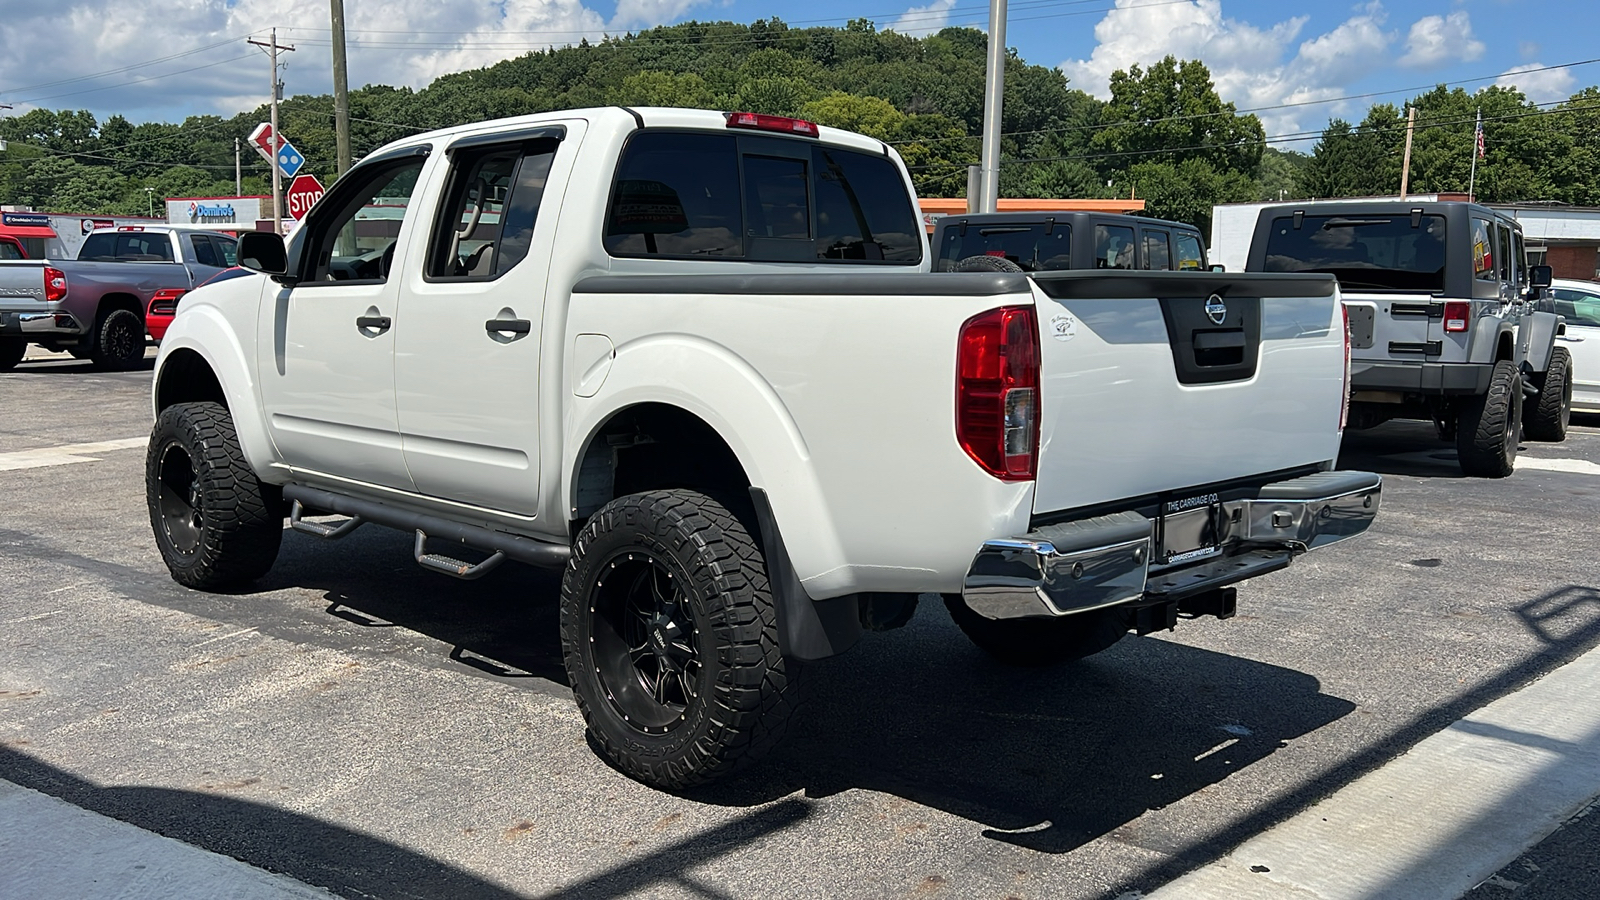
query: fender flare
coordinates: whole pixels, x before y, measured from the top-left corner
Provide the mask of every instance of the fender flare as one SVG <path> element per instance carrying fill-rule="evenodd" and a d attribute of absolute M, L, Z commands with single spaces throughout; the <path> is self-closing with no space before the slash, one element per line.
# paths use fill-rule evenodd
<path fill-rule="evenodd" d="M 152 380 L 151 399 L 153 418 L 160 416 L 159 395 L 167 363 L 178 351 L 189 351 L 199 355 L 210 368 L 222 388 L 245 457 L 262 481 L 270 481 L 271 465 L 278 458 L 266 428 L 247 355 L 234 329 L 219 309 L 206 303 L 183 308 L 183 315 L 174 318 L 162 341 Z"/>
<path fill-rule="evenodd" d="M 785 532 L 794 570 L 802 580 L 843 565 L 846 557 L 808 450 L 797 424 L 771 385 L 745 361 L 721 345 L 688 334 L 654 335 L 619 345 L 603 386 L 592 398 L 570 397 L 574 414 L 567 433 L 572 436 L 562 460 L 562 495 L 574 509 L 580 466 L 589 445 L 615 415 L 640 404 L 653 403 L 679 408 L 706 423 L 726 443 L 754 486 L 766 492 L 775 523 L 807 523 L 803 530 L 791 525 Z"/>

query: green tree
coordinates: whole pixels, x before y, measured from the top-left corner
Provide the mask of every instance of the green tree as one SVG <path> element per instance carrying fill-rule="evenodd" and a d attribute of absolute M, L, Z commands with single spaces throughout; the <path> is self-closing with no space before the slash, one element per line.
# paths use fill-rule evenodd
<path fill-rule="evenodd" d="M 1262 125 L 1254 115 L 1239 116 L 1234 105 L 1220 100 L 1205 64 L 1198 61 L 1182 61 L 1170 56 L 1143 71 L 1136 65 L 1113 73 L 1110 83 L 1112 98 L 1100 112 L 1100 126 L 1089 143 L 1096 151 L 1106 155 L 1105 165 L 1116 170 L 1149 160 L 1178 164 L 1190 159 L 1204 160 L 1217 172 L 1254 172 L 1261 158 L 1264 136 Z"/>

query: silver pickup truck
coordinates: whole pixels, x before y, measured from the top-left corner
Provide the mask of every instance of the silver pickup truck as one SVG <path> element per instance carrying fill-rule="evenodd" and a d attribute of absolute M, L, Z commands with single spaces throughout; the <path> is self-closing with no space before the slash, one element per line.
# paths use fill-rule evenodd
<path fill-rule="evenodd" d="M 233 237 L 203 230 L 163 226 L 125 226 L 91 233 L 85 240 L 76 260 L 0 258 L 0 371 L 10 370 L 22 359 L 29 343 L 68 352 L 109 369 L 128 369 L 144 359 L 147 306 L 160 290 L 191 289 L 234 263 L 236 241 Z"/>

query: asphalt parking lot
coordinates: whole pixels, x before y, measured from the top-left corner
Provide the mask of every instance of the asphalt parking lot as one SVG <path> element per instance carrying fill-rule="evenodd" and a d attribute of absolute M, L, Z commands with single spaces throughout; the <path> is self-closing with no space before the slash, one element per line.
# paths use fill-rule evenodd
<path fill-rule="evenodd" d="M 1581 419 L 1564 445 L 1526 443 L 1515 476 L 1495 481 L 1459 478 L 1452 450 L 1415 422 L 1348 435 L 1341 466 L 1385 472 L 1384 510 L 1370 533 L 1242 586 L 1235 619 L 1181 622 L 1176 631 L 1126 640 L 1085 662 L 1039 672 L 1000 668 L 967 643 L 938 603 L 925 603 L 906 629 L 867 636 L 853 652 L 809 668 L 809 698 L 786 742 L 765 764 L 713 789 L 678 797 L 649 790 L 612 771 L 590 751 L 564 682 L 555 630 L 557 579 L 547 572 L 507 566 L 474 583 L 424 573 L 410 561 L 410 536 L 369 527 L 336 544 L 290 533 L 274 570 L 248 593 L 200 595 L 171 582 L 152 544 L 144 501 L 142 437 L 149 432 L 148 371 L 110 374 L 51 356 L 0 377 L 0 779 L 350 897 L 876 897 L 1121 898 L 1149 892 L 1327 798 L 1472 711 L 1512 693 L 1600 645 L 1600 418 Z M 1579 822 L 1543 846 L 1553 854 L 1584 827 Z"/>

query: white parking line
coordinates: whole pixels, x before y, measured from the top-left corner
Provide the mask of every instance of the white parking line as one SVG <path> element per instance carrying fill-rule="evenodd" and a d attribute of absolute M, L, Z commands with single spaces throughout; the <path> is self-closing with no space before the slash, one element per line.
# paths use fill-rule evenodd
<path fill-rule="evenodd" d="M 1524 456 L 1519 456 L 1515 462 L 1515 468 L 1592 475 L 1600 475 L 1600 464 L 1578 459 L 1549 459 Z"/>
<path fill-rule="evenodd" d="M 1286 822 L 1251 839 L 1216 863 L 1197 869 L 1148 895 L 1148 900 L 1348 900 L 1382 898 L 1454 900 L 1508 864 L 1600 794 L 1600 705 L 1592 702 L 1600 688 L 1600 650 L 1594 650 L 1515 693 L 1497 700 L 1416 745 L 1407 753 Z"/>
<path fill-rule="evenodd" d="M 97 461 L 98 455 L 108 452 L 147 446 L 148 437 L 138 437 L 117 440 L 67 445 L 6 453 L 0 453 L 0 471 L 8 471 L 83 462 Z"/>

